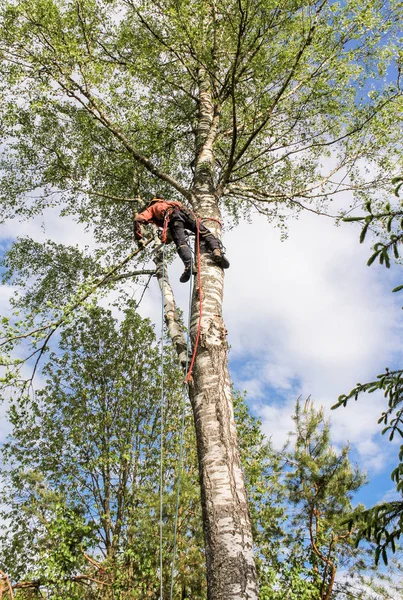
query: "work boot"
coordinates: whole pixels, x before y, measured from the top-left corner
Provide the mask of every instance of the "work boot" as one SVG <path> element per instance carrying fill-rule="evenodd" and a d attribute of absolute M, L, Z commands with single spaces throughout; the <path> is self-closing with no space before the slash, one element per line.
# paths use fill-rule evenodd
<path fill-rule="evenodd" d="M 191 265 L 186 265 L 184 271 L 180 277 L 180 281 L 181 283 L 185 283 L 189 281 L 191 274 L 192 270 L 191 269 Z"/>
<path fill-rule="evenodd" d="M 222 252 L 221 249 L 217 248 L 212 251 L 212 258 L 215 263 L 223 269 L 227 269 L 230 265 L 230 264 L 228 260 Z"/>

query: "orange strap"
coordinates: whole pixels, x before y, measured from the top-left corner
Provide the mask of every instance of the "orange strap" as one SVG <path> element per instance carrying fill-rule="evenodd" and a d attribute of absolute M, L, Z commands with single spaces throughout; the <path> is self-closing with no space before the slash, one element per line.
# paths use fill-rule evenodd
<path fill-rule="evenodd" d="M 222 229 L 222 224 L 219 220 L 214 218 L 206 217 L 202 219 L 201 220 L 199 216 L 199 220 L 203 221 L 201 222 L 207 221 L 211 221 L 216 222 Z"/>
<path fill-rule="evenodd" d="M 164 223 L 162 231 L 161 238 L 162 243 L 166 244 L 167 242 L 167 232 L 171 214 L 175 210 L 175 206 L 167 209 L 164 216 Z"/>
<path fill-rule="evenodd" d="M 185 383 L 188 383 L 189 379 L 191 378 L 200 338 L 201 329 L 202 307 L 202 294 L 201 283 L 200 260 L 200 220 L 201 219 L 197 218 L 196 244 L 197 252 L 197 258 L 198 280 L 199 304 L 199 316 L 198 327 L 195 342 L 193 353 L 190 366 L 187 374 L 185 379 Z"/>

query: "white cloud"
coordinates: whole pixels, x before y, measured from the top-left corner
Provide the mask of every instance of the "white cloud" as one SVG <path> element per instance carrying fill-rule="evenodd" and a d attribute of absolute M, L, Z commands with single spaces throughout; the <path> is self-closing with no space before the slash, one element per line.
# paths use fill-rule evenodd
<path fill-rule="evenodd" d="M 376 436 L 379 431 L 377 420 L 384 405 L 383 396 L 374 394 L 330 413 L 330 407 L 341 393 L 346 393 L 359 381 L 368 381 L 401 357 L 400 328 L 400 298 L 392 294 L 394 272 L 389 273 L 382 267 L 366 265 L 370 250 L 368 246 L 360 246 L 358 241 L 359 229 L 350 223 L 335 227 L 331 220 L 305 212 L 297 221 L 290 221 L 288 239 L 281 243 L 277 229 L 260 219 L 254 219 L 252 225 L 243 224 L 226 235 L 225 242 L 231 266 L 226 275 L 225 312 L 236 385 L 247 392 L 262 418 L 265 433 L 281 446 L 292 426 L 291 416 L 296 398 L 312 395 L 317 406 L 324 404 L 327 416 L 331 415 L 333 440 L 337 443 L 350 442 L 358 453 L 364 465 L 373 472 L 381 470 L 389 458 L 386 439 L 380 446 Z"/>
<path fill-rule="evenodd" d="M 384 492 L 384 494 L 380 500 L 379 503 L 383 503 L 397 501 L 401 501 L 402 499 L 402 494 L 399 494 L 396 490 L 396 488 L 391 488 Z"/>
<path fill-rule="evenodd" d="M 87 245 L 92 246 L 94 243 L 92 232 L 81 223 L 77 223 L 71 216 L 60 216 L 61 207 L 52 207 L 46 209 L 42 215 L 37 215 L 32 219 L 19 221 L 15 220 L 0 225 L 0 244 L 4 250 L 4 243 L 12 238 L 29 236 L 38 241 L 43 241 L 50 239 L 58 243 L 75 246 L 76 245 L 83 248 Z"/>
<path fill-rule="evenodd" d="M 9 309 L 9 303 L 14 291 L 13 287 L 8 285 L 0 285 L 0 315 L 2 315 L 6 314 Z"/>
<path fill-rule="evenodd" d="M 270 438 L 275 448 L 280 449 L 284 446 L 289 437 L 289 433 L 294 429 L 293 424 L 292 415 L 294 411 L 295 403 L 294 399 L 280 405 L 270 404 L 262 404 L 259 406 L 255 406 L 261 417 L 263 422 L 262 430 L 268 438 Z"/>

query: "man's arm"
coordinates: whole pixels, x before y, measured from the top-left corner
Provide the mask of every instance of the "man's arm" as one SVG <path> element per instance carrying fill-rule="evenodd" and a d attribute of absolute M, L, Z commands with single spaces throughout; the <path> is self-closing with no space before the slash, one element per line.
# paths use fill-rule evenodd
<path fill-rule="evenodd" d="M 133 222 L 133 228 L 134 236 L 136 241 L 142 241 L 143 238 L 141 224 L 143 223 L 147 223 L 140 217 L 136 217 Z"/>
<path fill-rule="evenodd" d="M 141 225 L 149 223 L 152 220 L 153 216 L 152 210 L 149 207 L 135 216 L 133 224 L 134 238 L 135 236 L 136 241 L 140 242 L 143 238 Z"/>

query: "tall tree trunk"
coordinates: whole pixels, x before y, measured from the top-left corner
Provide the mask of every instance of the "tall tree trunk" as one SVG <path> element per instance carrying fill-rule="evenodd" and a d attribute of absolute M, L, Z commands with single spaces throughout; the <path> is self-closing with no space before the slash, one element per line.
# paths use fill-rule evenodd
<path fill-rule="evenodd" d="M 243 473 L 240 461 L 227 356 L 226 330 L 222 316 L 224 272 L 213 263 L 209 254 L 202 251 L 200 258 L 201 292 L 196 283 L 192 306 L 191 335 L 194 344 L 199 323 L 199 299 L 202 298 L 202 311 L 200 339 L 189 392 L 193 410 L 196 431 L 206 556 L 209 600 L 250 600 L 258 598 L 252 534 Z M 214 165 L 213 146 L 219 118 L 219 107 L 213 105 L 207 84 L 201 72 L 199 127 L 193 191 L 195 210 L 217 237 L 221 237 L 218 199 L 215 195 L 213 175 Z"/>
<path fill-rule="evenodd" d="M 196 431 L 207 568 L 209 600 L 249 600 L 257 598 L 257 587 L 252 535 L 243 474 L 240 462 L 227 357 L 226 331 L 222 315 L 222 305 L 224 272 L 211 261 L 209 254 L 201 252 L 201 281 L 202 307 L 201 332 L 191 385 L 189 391 L 193 410 Z M 206 193 L 200 196 L 198 211 L 201 216 L 208 214 L 219 218 L 214 197 Z M 196 286 L 193 300 L 191 332 L 194 343 L 199 319 L 199 293 Z"/>

